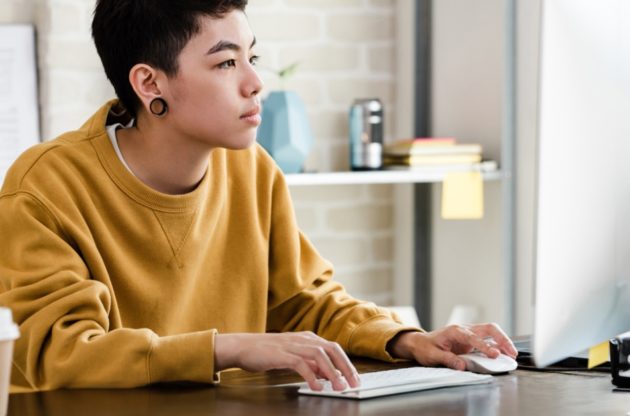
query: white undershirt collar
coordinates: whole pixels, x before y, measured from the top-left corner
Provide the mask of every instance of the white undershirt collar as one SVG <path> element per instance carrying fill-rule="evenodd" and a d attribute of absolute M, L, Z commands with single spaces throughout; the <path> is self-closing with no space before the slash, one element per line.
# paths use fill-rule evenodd
<path fill-rule="evenodd" d="M 119 158 L 122 163 L 127 169 L 127 170 L 133 174 L 133 172 L 128 165 L 125 160 L 123 156 L 118 143 L 118 139 L 116 131 L 120 128 L 129 128 L 133 126 L 135 121 L 133 118 L 127 125 L 125 125 L 118 123 L 106 126 L 107 133 L 114 149 Z"/>

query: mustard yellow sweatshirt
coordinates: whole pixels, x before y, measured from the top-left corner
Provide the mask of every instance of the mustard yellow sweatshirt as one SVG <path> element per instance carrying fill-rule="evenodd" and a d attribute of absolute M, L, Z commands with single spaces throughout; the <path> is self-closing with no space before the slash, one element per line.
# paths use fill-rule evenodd
<path fill-rule="evenodd" d="M 388 311 L 350 297 L 339 284 L 330 279 L 334 271 L 298 229 L 285 179 L 270 157 L 258 146 L 238 151 L 218 149 L 211 153 L 208 172 L 193 193 L 175 196 L 160 193 L 143 184 L 127 170 L 116 155 L 104 127 L 115 121 L 110 109 L 116 102 L 109 102 L 79 129 L 27 150 L 10 168 L 0 195 L 0 305 L 10 307 L 22 334 L 16 342 L 12 372 L 12 387 L 40 390 L 68 387 L 132 387 L 158 382 L 181 381 L 212 382 L 217 379 L 213 366 L 215 333 L 222 333 L 309 330 L 338 343 L 350 354 L 390 360 L 385 344 L 400 331 L 414 329 L 401 326 Z"/>

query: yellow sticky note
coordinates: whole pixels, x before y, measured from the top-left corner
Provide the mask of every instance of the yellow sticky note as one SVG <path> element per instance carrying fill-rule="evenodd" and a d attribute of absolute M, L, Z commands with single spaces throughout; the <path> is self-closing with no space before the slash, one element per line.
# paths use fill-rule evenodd
<path fill-rule="evenodd" d="M 596 366 L 609 361 L 610 357 L 609 356 L 609 340 L 604 342 L 589 349 L 588 358 L 588 368 L 590 369 Z"/>
<path fill-rule="evenodd" d="M 446 175 L 443 183 L 442 196 L 442 205 L 441 214 L 443 219 L 479 219 L 483 218 L 484 207 L 483 200 L 483 179 L 480 172 L 451 172 Z"/>

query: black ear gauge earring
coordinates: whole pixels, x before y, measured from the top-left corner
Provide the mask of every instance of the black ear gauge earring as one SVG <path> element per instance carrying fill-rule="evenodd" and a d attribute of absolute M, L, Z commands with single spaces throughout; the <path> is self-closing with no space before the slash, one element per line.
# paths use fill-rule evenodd
<path fill-rule="evenodd" d="M 149 107 L 152 114 L 156 116 L 157 117 L 163 117 L 168 111 L 168 105 L 166 101 L 162 98 L 161 97 L 157 97 L 152 100 Z"/>

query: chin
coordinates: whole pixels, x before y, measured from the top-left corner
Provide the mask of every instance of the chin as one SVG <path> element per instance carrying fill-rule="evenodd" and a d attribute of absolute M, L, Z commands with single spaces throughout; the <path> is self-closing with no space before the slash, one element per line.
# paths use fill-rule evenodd
<path fill-rule="evenodd" d="M 252 146 L 256 141 L 256 137 L 257 136 L 253 135 L 251 137 L 241 138 L 239 140 L 231 141 L 233 142 L 226 143 L 225 147 L 232 150 L 241 150 L 246 149 Z"/>

